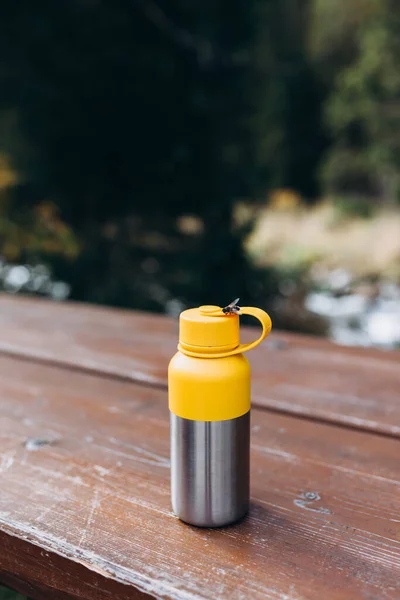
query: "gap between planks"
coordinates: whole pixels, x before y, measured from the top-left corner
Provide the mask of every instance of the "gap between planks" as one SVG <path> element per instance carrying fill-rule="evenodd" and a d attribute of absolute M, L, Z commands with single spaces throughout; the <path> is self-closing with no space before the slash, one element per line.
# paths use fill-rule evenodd
<path fill-rule="evenodd" d="M 352 430 L 371 431 L 387 437 L 400 437 L 400 406 L 398 401 L 400 352 L 383 353 L 377 350 L 338 347 L 326 340 L 276 331 L 277 338 L 268 342 L 253 357 L 253 406 L 280 414 L 286 414 L 316 422 L 337 424 Z M 166 390 L 167 362 L 176 349 L 178 325 L 162 316 L 142 312 L 113 309 L 70 302 L 61 305 L 31 298 L 11 298 L 0 294 L 0 322 L 3 332 L 0 351 L 11 356 L 24 356 L 38 364 L 55 365 L 99 377 L 134 383 L 153 389 Z M 247 341 L 254 335 L 245 327 L 243 341 Z"/>
<path fill-rule="evenodd" d="M 134 384 L 149 388 L 167 391 L 168 387 L 167 382 L 162 382 L 151 376 L 146 375 L 142 378 L 139 376 L 129 376 L 125 374 L 115 372 L 114 368 L 109 371 L 85 365 L 73 364 L 69 362 L 40 356 L 36 353 L 22 352 L 0 348 L 0 355 L 18 360 L 24 362 L 34 363 L 45 366 L 63 369 L 64 370 L 116 381 Z M 317 415 L 306 414 L 293 410 L 260 404 L 253 404 L 252 409 L 263 411 L 280 415 L 289 416 L 300 421 L 313 422 L 323 424 L 380 437 L 399 440 L 399 435 L 388 431 L 375 429 L 362 422 L 353 424 L 347 421 L 341 421 L 336 418 L 330 418 Z"/>

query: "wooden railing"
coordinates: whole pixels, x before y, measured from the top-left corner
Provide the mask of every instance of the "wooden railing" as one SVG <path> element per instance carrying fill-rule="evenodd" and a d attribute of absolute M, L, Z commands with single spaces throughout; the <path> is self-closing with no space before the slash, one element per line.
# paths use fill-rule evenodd
<path fill-rule="evenodd" d="M 177 347 L 177 323 L 164 317 L 88 306 L 0 296 L 0 581 L 38 600 L 83 598 L 89 600 L 143 598 L 254 600 L 400 598 L 400 353 L 338 347 L 324 340 L 275 332 L 250 357 L 253 373 L 251 513 L 240 523 L 220 530 L 195 529 L 180 522 L 171 512 L 169 492 L 169 427 L 166 387 L 167 363 Z"/>

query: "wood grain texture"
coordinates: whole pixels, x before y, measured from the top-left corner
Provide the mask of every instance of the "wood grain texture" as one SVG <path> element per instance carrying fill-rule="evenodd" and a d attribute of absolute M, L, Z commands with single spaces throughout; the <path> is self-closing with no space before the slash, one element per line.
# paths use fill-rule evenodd
<path fill-rule="evenodd" d="M 40 600 L 80 600 L 85 597 L 95 600 L 126 600 L 127 596 L 131 600 L 149 600 L 154 597 L 143 593 L 132 587 L 128 589 L 126 584 L 117 581 L 108 574 L 85 566 L 84 561 L 77 562 L 63 556 L 58 553 L 43 549 L 25 539 L 18 538 L 0 530 L 0 578 L 2 582 L 13 590 L 17 590 L 30 598 L 36 598 Z"/>
<path fill-rule="evenodd" d="M 256 410 L 252 411 L 252 504 L 249 516 L 234 526 L 220 530 L 198 529 L 183 524 L 171 513 L 169 491 L 169 429 L 166 391 L 131 383 L 0 356 L 0 574 L 0 578 L 26 591 L 28 585 L 34 598 L 129 599 L 139 592 L 158 598 L 182 600 L 270 600 L 350 600 L 367 599 L 394 600 L 400 598 L 400 440 Z"/>
<path fill-rule="evenodd" d="M 385 352 L 377 350 L 339 347 L 325 340 L 302 336 L 273 332 L 267 341 L 248 355 L 253 369 L 253 405 L 276 411 L 378 432 L 387 435 L 400 437 L 400 352 Z M 69 303 L 59 304 L 44 300 L 20 299 L 0 294 L 0 352 L 33 358 L 47 363 L 69 365 L 77 369 L 166 388 L 168 361 L 176 350 L 178 325 L 176 321 L 160 316 Z M 243 335 L 244 342 L 253 338 L 256 332 L 245 328 Z"/>

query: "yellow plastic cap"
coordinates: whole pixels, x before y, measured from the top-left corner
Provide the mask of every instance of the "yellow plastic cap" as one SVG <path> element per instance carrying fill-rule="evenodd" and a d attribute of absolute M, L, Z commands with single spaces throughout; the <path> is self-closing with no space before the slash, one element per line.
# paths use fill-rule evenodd
<path fill-rule="evenodd" d="M 257 346 L 271 331 L 272 324 L 269 315 L 261 309 L 253 307 L 237 307 L 239 313 L 228 313 L 218 306 L 210 305 L 205 305 L 200 307 L 186 310 L 181 313 L 178 350 L 189 356 L 200 358 L 222 358 L 248 351 Z M 251 315 L 259 320 L 262 326 L 262 333 L 255 341 L 245 344 L 240 344 L 239 314 Z"/>
<path fill-rule="evenodd" d="M 220 307 L 209 305 L 186 310 L 181 313 L 180 318 L 179 343 L 182 349 L 210 353 L 228 350 L 236 348 L 240 344 L 239 322 L 239 318 L 236 314 L 232 315 L 225 315 Z"/>

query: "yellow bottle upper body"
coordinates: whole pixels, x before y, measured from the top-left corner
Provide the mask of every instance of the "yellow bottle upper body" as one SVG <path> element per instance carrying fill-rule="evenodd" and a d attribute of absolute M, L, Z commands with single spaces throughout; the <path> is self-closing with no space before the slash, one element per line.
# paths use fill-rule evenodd
<path fill-rule="evenodd" d="M 199 308 L 183 311 L 180 316 L 180 331 L 178 351 L 170 361 L 168 373 L 169 409 L 177 416 L 191 420 L 210 421 L 226 420 L 239 417 L 250 410 L 250 364 L 242 353 L 254 347 L 266 337 L 271 329 L 271 321 L 268 315 L 260 309 L 249 307 L 240 308 L 241 314 L 250 314 L 261 320 L 263 332 L 259 339 L 249 344 L 240 344 L 239 318 L 238 314 L 225 314 L 219 306 L 204 306 Z"/>
<path fill-rule="evenodd" d="M 241 416 L 250 410 L 250 366 L 246 357 L 241 354 L 213 360 L 190 357 L 178 351 L 169 363 L 169 408 L 177 416 L 192 420 L 212 421 L 232 419 Z"/>

